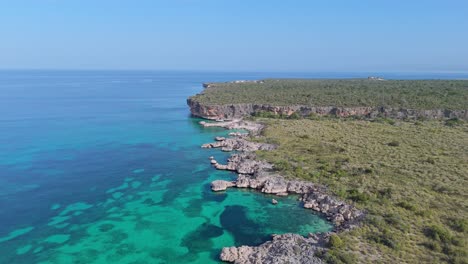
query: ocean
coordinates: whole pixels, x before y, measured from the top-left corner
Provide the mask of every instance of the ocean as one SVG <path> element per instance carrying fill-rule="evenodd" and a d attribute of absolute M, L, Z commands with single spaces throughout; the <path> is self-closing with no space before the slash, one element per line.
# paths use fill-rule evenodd
<path fill-rule="evenodd" d="M 225 171 L 217 171 L 210 166 L 208 156 L 215 156 L 218 161 L 225 161 L 229 155 L 218 150 L 200 149 L 201 144 L 213 141 L 214 136 L 227 135 L 228 131 L 220 128 L 203 128 L 197 123 L 201 120 L 191 117 L 186 102 L 187 97 L 202 90 L 201 82 L 259 78 L 261 74 L 172 72 L 107 71 L 0 71 L 0 263 L 217 263 L 220 250 L 223 246 L 257 245 L 269 239 L 270 234 L 291 232 L 304 234 L 327 231 L 332 227 L 321 217 L 300 207 L 297 197 L 280 198 L 277 207 L 271 204 L 272 197 L 248 190 L 231 189 L 221 193 L 211 193 L 210 182 L 216 179 L 235 179 L 236 175 Z"/>

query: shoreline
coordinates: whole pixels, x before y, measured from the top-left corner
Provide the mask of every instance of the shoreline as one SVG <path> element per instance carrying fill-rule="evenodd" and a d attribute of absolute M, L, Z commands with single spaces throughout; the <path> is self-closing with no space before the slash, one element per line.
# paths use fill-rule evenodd
<path fill-rule="evenodd" d="M 327 192 L 327 188 L 307 181 L 287 179 L 273 171 L 273 165 L 267 162 L 257 160 L 254 150 L 274 150 L 276 146 L 269 144 L 251 142 L 247 138 L 257 136 L 265 126 L 255 122 L 236 119 L 237 120 L 209 123 L 204 121 L 198 122 L 204 127 L 222 127 L 228 129 L 246 129 L 249 133 L 230 132 L 228 138 L 222 137 L 216 137 L 215 142 L 203 144 L 201 148 L 219 148 L 225 152 L 236 151 L 241 152 L 230 155 L 227 164 L 220 164 L 210 156 L 210 162 L 215 169 L 237 172 L 238 176 L 235 181 L 214 180 L 211 184 L 212 191 L 223 191 L 230 187 L 243 188 L 250 188 L 265 193 L 281 196 L 292 194 L 299 195 L 304 209 L 311 209 L 324 215 L 335 226 L 331 232 L 319 234 L 311 234 L 306 238 L 296 234 L 272 235 L 272 240 L 257 246 L 223 247 L 220 256 L 221 261 L 241 263 L 273 262 L 298 260 L 309 263 L 323 263 L 320 259 L 314 256 L 322 251 L 326 251 L 330 235 L 348 230 L 358 226 L 365 216 L 365 212 L 358 209 L 351 205 L 337 199 Z M 298 244 L 304 246 L 298 252 L 297 248 Z"/>

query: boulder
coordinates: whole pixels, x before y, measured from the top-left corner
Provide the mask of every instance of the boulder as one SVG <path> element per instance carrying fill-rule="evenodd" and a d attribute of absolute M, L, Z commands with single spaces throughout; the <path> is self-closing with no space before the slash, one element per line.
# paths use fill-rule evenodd
<path fill-rule="evenodd" d="M 277 203 L 279 202 L 275 199 L 272 199 L 272 201 L 271 201 L 273 205 L 279 204 Z"/>

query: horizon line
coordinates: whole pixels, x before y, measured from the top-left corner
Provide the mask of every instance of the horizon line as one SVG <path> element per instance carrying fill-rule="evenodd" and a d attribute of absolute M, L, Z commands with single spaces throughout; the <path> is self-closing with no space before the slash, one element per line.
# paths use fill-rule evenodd
<path fill-rule="evenodd" d="M 92 71 L 96 72 L 103 71 L 112 71 L 121 72 L 126 71 L 139 72 L 203 72 L 210 73 L 214 72 L 223 73 L 351 73 L 355 74 L 364 73 L 395 74 L 468 74 L 468 70 L 466 71 L 460 70 L 452 71 L 448 70 L 442 71 L 424 71 L 420 70 L 408 71 L 403 71 L 387 70 L 383 71 L 367 70 L 354 71 L 338 70 L 333 71 L 329 70 L 324 71 L 320 70 L 249 70 L 221 70 L 199 69 L 121 69 L 111 68 L 107 69 L 101 68 L 64 68 L 60 69 L 52 68 L 0 68 L 0 71 Z"/>

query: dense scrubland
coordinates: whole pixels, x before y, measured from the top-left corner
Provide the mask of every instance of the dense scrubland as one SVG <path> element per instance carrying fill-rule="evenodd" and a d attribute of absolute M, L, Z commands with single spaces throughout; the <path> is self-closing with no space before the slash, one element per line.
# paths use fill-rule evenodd
<path fill-rule="evenodd" d="M 270 79 L 262 82 L 222 83 L 210 84 L 203 93 L 190 97 L 194 100 L 206 105 L 239 104 L 243 103 L 250 104 L 262 104 L 279 106 L 290 105 L 323 106 L 350 107 L 366 106 L 417 109 L 447 109 L 451 110 L 466 109 L 468 100 L 468 80 L 387 80 L 383 81 L 363 79 L 346 79 L 342 80 L 322 79 L 305 80 L 289 79 L 276 80 Z"/>
<path fill-rule="evenodd" d="M 387 119 L 364 120 L 318 117 L 307 119 L 274 119 L 257 117 L 257 121 L 262 122 L 267 125 L 261 137 L 255 140 L 276 144 L 279 146 L 275 151 L 258 151 L 259 157 L 273 163 L 276 170 L 288 177 L 299 178 L 328 186 L 329 192 L 354 204 L 368 214 L 361 227 L 332 236 L 330 243 L 331 250 L 322 257 L 331 263 L 468 263 L 467 255 L 468 221 L 468 123 L 456 119 L 441 121 L 398 121 Z M 461 83 L 449 81 L 444 83 L 457 85 Z M 427 101 L 423 100 L 419 106 L 423 107 Z M 444 105 L 444 100 L 439 100 L 437 104 Z M 393 102 L 401 102 L 398 98 Z"/>

